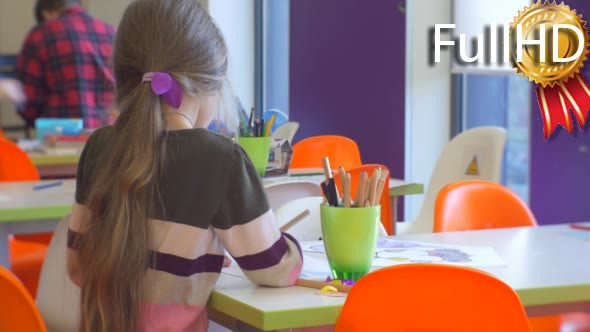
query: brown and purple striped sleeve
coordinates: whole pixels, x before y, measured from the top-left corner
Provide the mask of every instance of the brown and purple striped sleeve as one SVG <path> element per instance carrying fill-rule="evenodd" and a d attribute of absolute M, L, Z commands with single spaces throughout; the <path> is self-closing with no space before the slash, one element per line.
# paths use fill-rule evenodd
<path fill-rule="evenodd" d="M 220 200 L 220 206 L 212 224 L 217 235 L 223 244 L 247 276 L 254 282 L 262 285 L 275 286 L 286 286 L 293 285 L 300 273 L 302 266 L 302 255 L 299 245 L 295 239 L 286 234 L 281 234 L 267 200 L 263 186 L 255 168 L 245 152 L 240 146 L 236 145 L 230 159 L 230 172 L 227 177 L 224 193 Z"/>

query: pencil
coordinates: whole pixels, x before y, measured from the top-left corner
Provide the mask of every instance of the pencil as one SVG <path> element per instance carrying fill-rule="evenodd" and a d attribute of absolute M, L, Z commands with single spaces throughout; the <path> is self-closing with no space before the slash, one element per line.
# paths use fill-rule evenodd
<path fill-rule="evenodd" d="M 371 177 L 369 192 L 369 206 L 373 206 L 375 205 L 376 193 L 377 185 L 381 175 L 381 169 L 379 168 L 375 170 L 374 171 Z"/>
<path fill-rule="evenodd" d="M 326 181 L 329 181 L 330 178 L 332 178 L 331 170 L 330 165 L 329 159 L 327 156 L 322 159 L 324 173 Z"/>
<path fill-rule="evenodd" d="M 309 216 L 310 212 L 307 208 L 306 210 L 296 216 L 291 220 L 281 227 L 280 230 L 281 232 L 285 232 L 302 220 L 306 217 Z"/>
<path fill-rule="evenodd" d="M 376 192 L 376 196 L 375 199 L 377 203 L 379 202 L 382 195 L 383 190 L 385 186 L 389 172 L 388 170 L 382 170 L 380 177 L 380 178 L 378 181 Z"/>
<path fill-rule="evenodd" d="M 342 192 L 342 199 L 343 203 L 344 203 L 346 196 L 349 195 L 349 190 L 347 193 L 346 178 L 346 173 L 343 167 L 341 165 L 338 170 L 339 175 L 340 179 L 341 188 Z"/>
<path fill-rule="evenodd" d="M 295 285 L 303 287 L 318 289 L 321 289 L 326 286 L 331 286 L 335 288 L 340 292 L 348 293 L 351 289 L 353 286 L 341 284 L 331 284 L 327 282 L 318 280 L 302 279 L 297 279 L 295 283 Z"/>
<path fill-rule="evenodd" d="M 343 193 L 344 199 L 344 206 L 346 207 L 350 207 L 351 205 L 351 193 L 350 195 L 351 187 L 351 177 L 350 173 L 346 173 L 346 185 L 344 188 L 344 195 Z"/>
<path fill-rule="evenodd" d="M 358 207 L 364 207 L 366 181 L 368 176 L 366 172 L 364 171 L 360 173 L 359 180 L 359 184 L 357 190 L 355 201 L 355 205 Z"/>
<path fill-rule="evenodd" d="M 324 195 L 325 200 L 329 203 L 327 204 L 330 205 L 330 201 L 331 201 L 329 192 L 328 187 L 328 181 L 325 181 L 320 184 L 320 186 L 322 191 Z"/>
<path fill-rule="evenodd" d="M 267 137 L 271 135 L 272 133 L 272 128 L 274 124 L 276 117 L 276 113 L 273 113 L 271 117 L 267 123 L 266 128 L 265 136 Z"/>
<path fill-rule="evenodd" d="M 255 109 L 256 108 L 252 107 L 251 110 L 248 123 L 248 128 L 251 128 L 252 126 L 252 122 L 254 117 Z"/>
<path fill-rule="evenodd" d="M 34 187 L 34 190 L 40 190 L 49 188 L 62 185 L 63 183 L 63 181 L 61 181 L 57 182 L 51 183 L 39 185 Z"/>
<path fill-rule="evenodd" d="M 335 207 L 338 207 L 340 202 L 340 198 L 336 187 L 335 180 L 334 178 L 330 178 L 328 182 L 328 188 L 331 200 L 330 204 Z"/>

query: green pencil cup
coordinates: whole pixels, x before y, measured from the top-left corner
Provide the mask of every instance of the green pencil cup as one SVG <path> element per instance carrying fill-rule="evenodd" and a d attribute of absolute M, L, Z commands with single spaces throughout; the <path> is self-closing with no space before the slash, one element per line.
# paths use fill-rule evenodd
<path fill-rule="evenodd" d="M 261 178 L 265 175 L 265 174 L 269 156 L 271 137 L 238 137 L 238 143 L 246 152 L 256 168 Z"/>
<path fill-rule="evenodd" d="M 322 205 L 320 211 L 322 233 L 324 245 L 333 278 L 352 280 L 356 281 L 369 272 L 375 252 L 378 236 L 378 226 L 380 222 L 380 206 L 356 208 L 333 207 Z"/>

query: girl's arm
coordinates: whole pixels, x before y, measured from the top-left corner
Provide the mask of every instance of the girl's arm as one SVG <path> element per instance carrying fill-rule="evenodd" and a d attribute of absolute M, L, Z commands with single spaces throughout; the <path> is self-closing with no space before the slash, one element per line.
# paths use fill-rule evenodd
<path fill-rule="evenodd" d="M 214 229 L 217 235 L 226 248 L 249 279 L 258 284 L 270 286 L 292 286 L 299 276 L 302 266 L 302 254 L 298 242 L 288 234 L 280 232 L 276 224 L 273 213 L 269 210 L 262 215 L 244 224 L 234 226 L 228 229 Z"/>
<path fill-rule="evenodd" d="M 253 165 L 242 148 L 236 145 L 227 171 L 228 177 L 224 187 L 224 193 L 220 200 L 220 205 L 212 224 L 215 232 L 227 250 L 234 258 L 240 267 L 253 282 L 264 285 L 273 286 L 288 286 L 293 285 L 299 276 L 302 266 L 302 255 L 299 245 L 295 239 L 289 235 L 280 232 L 272 212 L 269 207 L 264 188 Z"/>
<path fill-rule="evenodd" d="M 75 245 L 80 239 L 81 234 L 85 233 L 84 221 L 88 220 L 89 212 L 87 208 L 83 205 L 75 203 L 72 209 L 72 212 L 69 219 L 68 225 L 67 246 L 68 244 L 67 253 L 67 270 L 69 278 L 79 287 L 82 276 L 81 270 L 79 265 L 78 256 Z"/>

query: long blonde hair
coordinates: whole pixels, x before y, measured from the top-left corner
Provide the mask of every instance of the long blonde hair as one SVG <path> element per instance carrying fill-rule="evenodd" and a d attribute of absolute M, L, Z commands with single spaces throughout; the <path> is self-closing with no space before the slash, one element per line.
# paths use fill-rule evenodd
<path fill-rule="evenodd" d="M 144 282 L 150 259 L 148 219 L 153 211 L 153 204 L 159 202 L 158 180 L 165 154 L 161 100 L 152 92 L 149 84 L 142 84 L 142 75 L 147 72 L 166 72 L 179 82 L 185 93 L 196 94 L 205 91 L 220 91 L 225 84 L 228 63 L 226 46 L 220 31 L 206 12 L 195 0 L 136 0 L 126 10 L 117 33 L 114 54 L 114 70 L 116 82 L 116 105 L 120 113 L 106 143 L 110 146 L 100 157 L 89 186 L 88 207 L 90 211 L 89 228 L 78 245 L 80 266 L 83 273 L 81 285 L 81 314 L 80 331 L 129 332 L 140 330 L 142 300 L 146 290 Z"/>

